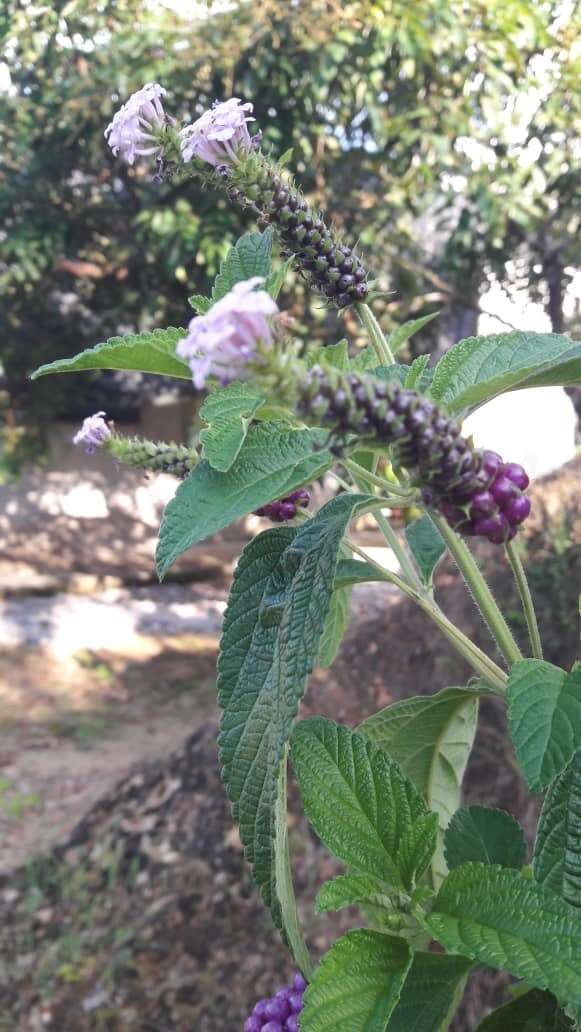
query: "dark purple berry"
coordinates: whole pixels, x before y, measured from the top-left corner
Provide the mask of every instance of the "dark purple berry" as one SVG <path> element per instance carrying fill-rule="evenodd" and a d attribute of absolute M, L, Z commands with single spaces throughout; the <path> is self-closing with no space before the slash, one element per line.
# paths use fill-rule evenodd
<path fill-rule="evenodd" d="M 516 463 L 507 463 L 504 468 L 504 475 L 510 479 L 516 486 L 522 490 L 525 490 L 529 485 L 530 481 L 526 472 L 522 466 Z"/>
<path fill-rule="evenodd" d="M 491 477 L 497 476 L 503 466 L 502 457 L 495 452 L 486 450 L 482 453 L 482 467 L 487 474 Z"/>
<path fill-rule="evenodd" d="M 301 973 L 296 973 L 293 979 L 293 986 L 295 990 L 302 993 L 306 990 L 307 986 L 307 981 Z"/>
<path fill-rule="evenodd" d="M 253 1016 L 259 1019 L 262 1019 L 263 1023 L 266 1021 L 266 1008 L 269 1001 L 267 999 L 263 999 L 258 1001 L 253 1010 L 252 1015 Z"/>
<path fill-rule="evenodd" d="M 289 998 L 289 1001 L 292 1013 L 300 1013 L 303 1007 L 303 990 L 297 990 L 293 992 Z"/>
<path fill-rule="evenodd" d="M 501 512 L 494 516 L 484 517 L 474 523 L 474 531 L 479 536 L 483 536 L 494 543 L 502 543 L 506 538 L 509 528 L 509 524 L 507 519 Z"/>
<path fill-rule="evenodd" d="M 497 505 L 492 495 L 489 491 L 481 491 L 476 493 L 471 497 L 470 514 L 472 518 L 476 519 L 480 517 L 491 515 L 495 513 Z"/>
<path fill-rule="evenodd" d="M 292 1014 L 287 1020 L 285 1026 L 285 1032 L 299 1032 L 299 1020 L 296 1014 Z"/>
<path fill-rule="evenodd" d="M 513 499 L 518 495 L 519 490 L 512 480 L 511 480 L 503 474 L 500 474 L 491 485 L 490 491 L 496 503 L 503 508 Z"/>
<path fill-rule="evenodd" d="M 282 522 L 294 518 L 296 510 L 296 508 L 293 502 L 283 502 L 278 503 L 278 520 Z"/>
<path fill-rule="evenodd" d="M 522 495 L 511 500 L 508 505 L 504 507 L 503 512 L 511 525 L 516 526 L 523 522 L 529 516 L 531 508 L 531 503 L 528 497 Z"/>
<path fill-rule="evenodd" d="M 278 1021 L 268 1021 L 262 1028 L 262 1032 L 284 1032 L 284 1028 L 282 1024 Z"/>
<path fill-rule="evenodd" d="M 442 502 L 439 507 L 442 513 L 450 525 L 455 526 L 466 520 L 466 515 L 463 510 L 446 502 Z"/>
<path fill-rule="evenodd" d="M 274 1021 L 284 1022 L 291 1012 L 291 1006 L 289 1000 L 278 998 L 278 994 L 266 1004 L 266 1016 L 269 1020 Z"/>
<path fill-rule="evenodd" d="M 246 1021 L 244 1025 L 244 1032 L 260 1032 L 263 1027 L 263 1023 L 259 1018 L 254 1016 L 250 1016 Z"/>

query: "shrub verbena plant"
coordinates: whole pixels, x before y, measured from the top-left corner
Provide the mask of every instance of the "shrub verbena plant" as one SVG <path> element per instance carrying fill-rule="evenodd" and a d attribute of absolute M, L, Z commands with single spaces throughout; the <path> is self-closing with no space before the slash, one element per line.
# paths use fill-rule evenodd
<path fill-rule="evenodd" d="M 433 369 L 424 355 L 408 366 L 395 360 L 398 348 L 427 320 L 408 322 L 386 338 L 370 308 L 375 292 L 361 257 L 331 230 L 323 214 L 312 209 L 279 161 L 263 150 L 259 132 L 251 136 L 252 104 L 228 99 L 182 129 L 164 110 L 164 89 L 148 84 L 118 111 L 105 134 L 115 154 L 128 163 L 146 158 L 156 179 L 196 177 L 256 214 L 262 231 L 245 234 L 228 253 L 209 297 L 190 297 L 195 314 L 186 329 L 169 328 L 113 338 L 76 356 L 41 367 L 33 376 L 93 369 L 126 369 L 187 379 L 208 392 L 200 413 L 206 425 L 194 447 L 122 437 L 100 412 L 87 418 L 74 440 L 90 452 L 103 448 L 119 461 L 181 478 L 163 517 L 156 558 L 160 578 L 185 550 L 253 511 L 279 524 L 256 535 L 239 559 L 226 612 L 219 658 L 220 748 L 224 784 L 256 884 L 299 970 L 293 985 L 258 1003 L 244 1025 L 246 1032 L 367 1032 L 448 1029 L 471 970 L 478 964 L 504 970 L 519 981 L 513 1001 L 484 1019 L 481 1030 L 575 1028 L 581 1009 L 581 665 L 569 671 L 545 662 L 534 609 L 519 551 L 518 530 L 530 512 L 526 470 L 494 452 L 477 450 L 462 432 L 462 419 L 491 398 L 521 387 L 581 383 L 581 346 L 563 334 L 519 332 L 471 338 L 454 345 Z M 369 580 L 394 585 L 415 602 L 473 668 L 470 683 L 392 704 L 352 729 L 322 718 L 296 719 L 313 665 L 332 663 L 348 621 L 348 597 L 352 586 Z M 546 791 L 531 860 L 527 865 L 523 831 L 506 811 L 460 804 L 461 783 L 473 742 L 480 698 L 492 695 L 504 699 L 516 758 L 532 793 Z M 286 817 L 288 755 L 307 816 L 318 836 L 345 866 L 345 873 L 320 887 L 315 908 L 321 912 L 358 905 L 361 926 L 338 939 L 315 968 L 300 926 L 294 896 Z M 278 308 L 277 296 L 291 264 L 330 305 L 355 308 L 370 342 L 360 351 L 346 343 L 301 349 Z M 448 619 L 434 595 L 433 570 L 446 551 L 453 558 L 496 642 L 493 655 L 482 650 Z M 523 655 L 468 546 L 477 536 L 503 549 L 517 582 L 531 642 Z M 352 520 L 370 513 L 399 561 L 400 573 L 383 568 L 348 537 Z M 336 496 L 313 512 L 309 484 L 325 475 L 336 485 Z M 421 511 L 401 540 L 392 527 L 389 510 L 412 506 Z M 271 261 L 275 238 L 285 261 Z"/>

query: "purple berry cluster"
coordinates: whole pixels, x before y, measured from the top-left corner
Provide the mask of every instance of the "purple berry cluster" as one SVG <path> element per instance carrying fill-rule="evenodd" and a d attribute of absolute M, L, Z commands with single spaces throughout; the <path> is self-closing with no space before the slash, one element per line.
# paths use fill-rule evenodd
<path fill-rule="evenodd" d="M 341 243 L 328 227 L 320 214 L 312 210 L 302 195 L 262 153 L 258 152 L 250 155 L 233 166 L 225 180 L 226 187 L 233 200 L 251 208 L 264 222 L 274 226 L 287 253 L 295 256 L 298 265 L 308 282 L 322 293 L 339 308 L 365 301 L 368 294 L 367 273 L 360 259 L 350 247 Z"/>
<path fill-rule="evenodd" d="M 430 399 L 412 389 L 404 389 L 395 381 L 382 381 L 366 376 L 315 366 L 298 382 L 298 411 L 307 421 L 328 425 L 347 440 L 351 434 L 391 446 L 395 462 L 411 471 L 415 484 L 421 487 L 425 503 L 441 512 L 452 526 L 462 534 L 484 537 L 495 544 L 509 541 L 530 512 L 530 501 L 522 494 L 530 482 L 523 468 L 515 463 L 506 463 L 494 452 L 476 450 L 468 439 L 462 438 L 460 424 L 446 414 Z"/>
<path fill-rule="evenodd" d="M 298 508 L 304 508 L 308 506 L 310 499 L 310 494 L 304 487 L 295 491 L 289 495 L 277 501 L 268 504 L 254 511 L 255 515 L 268 517 L 274 522 L 285 522 L 295 517 Z"/>
<path fill-rule="evenodd" d="M 477 475 L 479 480 L 478 488 L 467 496 L 462 490 L 452 489 L 447 501 L 441 501 L 439 507 L 448 522 L 465 536 L 481 536 L 496 544 L 510 541 L 516 535 L 518 526 L 528 517 L 531 507 L 530 499 L 523 494 L 529 484 L 529 478 L 522 466 L 516 463 L 504 463 L 496 452 L 484 451 L 481 455 L 481 468 Z"/>
<path fill-rule="evenodd" d="M 296 974 L 290 986 L 280 989 L 273 997 L 259 1000 L 244 1025 L 244 1032 L 299 1032 L 299 1015 L 303 1007 L 303 995 L 307 984 L 302 974 Z"/>

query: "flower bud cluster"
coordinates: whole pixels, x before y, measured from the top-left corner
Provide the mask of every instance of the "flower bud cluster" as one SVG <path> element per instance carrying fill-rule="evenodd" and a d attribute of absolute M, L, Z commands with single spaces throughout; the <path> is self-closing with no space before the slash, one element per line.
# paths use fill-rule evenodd
<path fill-rule="evenodd" d="M 352 434 L 394 447 L 394 459 L 411 471 L 416 485 L 420 487 L 426 504 L 440 511 L 451 525 L 464 536 L 481 536 L 496 544 L 510 541 L 530 511 L 530 501 L 523 493 L 529 482 L 525 469 L 514 463 L 504 463 L 496 453 L 476 450 L 461 434 L 460 424 L 445 414 L 436 404 L 414 390 L 404 389 L 394 382 L 385 382 L 355 374 L 345 374 L 315 366 L 304 377 L 299 386 L 299 411 L 303 417 L 330 427 L 342 435 Z"/>
<path fill-rule="evenodd" d="M 296 974 L 290 986 L 281 989 L 272 997 L 259 1000 L 244 1025 L 244 1032 L 299 1032 L 299 1015 L 303 1008 L 303 996 L 307 983 L 302 975 Z"/>
<path fill-rule="evenodd" d="M 289 495 L 277 501 L 268 504 L 254 511 L 255 515 L 267 517 L 274 522 L 285 522 L 295 517 L 299 508 L 306 508 L 310 500 L 310 494 L 304 487 L 295 491 Z"/>
<path fill-rule="evenodd" d="M 184 479 L 188 476 L 199 461 L 197 450 L 171 442 L 154 442 L 150 440 L 137 438 L 127 438 L 114 434 L 107 440 L 107 451 L 119 461 L 134 467 L 143 468 L 152 472 L 169 474 Z"/>
<path fill-rule="evenodd" d="M 277 166 L 260 152 L 252 152 L 230 168 L 225 183 L 232 199 L 253 209 L 265 223 L 274 225 L 286 253 L 294 256 L 301 271 L 309 282 L 339 308 L 365 301 L 369 291 L 366 270 L 353 249 L 338 240 L 336 235 L 329 229 L 321 215 L 312 209 L 299 191 Z"/>

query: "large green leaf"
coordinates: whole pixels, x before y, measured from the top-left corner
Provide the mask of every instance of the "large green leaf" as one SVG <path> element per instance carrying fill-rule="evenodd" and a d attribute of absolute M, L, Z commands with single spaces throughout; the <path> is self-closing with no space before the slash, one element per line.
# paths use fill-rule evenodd
<path fill-rule="evenodd" d="M 581 666 L 577 666 L 569 673 L 545 661 L 529 659 L 517 662 L 511 669 L 507 689 L 509 716 L 509 728 L 516 754 L 530 789 L 535 792 L 545 787 L 562 771 L 581 744 Z"/>
<path fill-rule="evenodd" d="M 424 917 L 424 923 L 433 936 L 451 953 L 459 953 L 525 980 L 537 988 L 548 989 L 562 1002 L 579 1004 L 581 1000 L 581 923 L 573 916 L 567 904 L 548 889 L 514 870 L 480 863 L 468 863 L 452 871 L 443 883 L 430 913 Z"/>
<path fill-rule="evenodd" d="M 31 375 L 31 379 L 54 373 L 70 373 L 88 370 L 116 370 L 137 371 L 175 377 L 185 379 L 191 379 L 191 371 L 187 363 L 176 355 L 176 345 L 188 332 L 184 329 L 169 327 L 125 336 L 114 337 L 82 352 L 73 357 L 57 360 L 41 366 Z"/>
<path fill-rule="evenodd" d="M 472 961 L 460 956 L 438 954 L 419 951 L 414 953 L 412 965 L 407 975 L 399 1002 L 392 1015 L 387 1026 L 387 1032 L 447 1032 L 452 1017 L 458 1007 L 466 979 L 472 965 Z"/>
<path fill-rule="evenodd" d="M 324 446 L 328 440 L 328 434 L 320 430 L 289 430 L 277 424 L 265 423 L 250 428 L 234 463 L 228 472 L 223 473 L 213 469 L 206 460 L 200 462 L 189 477 L 178 488 L 174 497 L 166 507 L 161 526 L 156 558 L 158 572 L 161 578 L 180 554 L 192 546 L 227 526 L 235 520 L 319 477 L 333 464 L 334 458 Z"/>
<path fill-rule="evenodd" d="M 519 869 L 523 866 L 525 859 L 525 844 L 523 830 L 515 819 L 506 811 L 473 805 L 456 811 L 450 822 L 444 836 L 444 847 L 446 860 L 450 870 L 470 861 L 476 861 Z"/>
<path fill-rule="evenodd" d="M 280 905 L 275 893 L 273 841 L 279 767 L 304 688 L 316 658 L 332 590 L 338 551 L 347 524 L 364 496 L 344 495 L 330 501 L 314 518 L 297 530 L 283 527 L 260 534 L 245 548 L 236 571 L 225 617 L 218 667 L 218 693 L 222 712 L 220 750 L 225 787 L 240 827 L 241 838 L 258 884 L 277 924 L 281 923 Z"/>
<path fill-rule="evenodd" d="M 324 668 L 330 667 L 334 661 L 349 623 L 350 611 L 350 598 L 351 592 L 349 587 L 336 588 L 333 592 L 325 626 L 321 640 L 319 658 L 319 665 Z"/>
<path fill-rule="evenodd" d="M 436 888 L 448 870 L 443 853 L 443 834 L 453 814 L 459 806 L 462 779 L 474 738 L 478 712 L 478 697 L 475 692 L 464 688 L 448 688 L 432 696 L 418 697 L 392 704 L 369 718 L 360 726 L 360 730 L 389 754 L 395 760 L 425 798 L 429 808 L 437 813 L 439 818 L 438 845 L 432 863 L 432 875 Z"/>
<path fill-rule="evenodd" d="M 524 994 L 506 1005 L 495 1010 L 478 1026 L 477 1032 L 569 1032 L 574 1027 L 559 1007 L 554 996 L 550 993 L 535 989 Z"/>
<path fill-rule="evenodd" d="M 416 563 L 423 581 L 427 585 L 431 585 L 434 570 L 447 549 L 438 530 L 428 515 L 424 515 L 407 525 L 405 532 L 407 541 Z"/>
<path fill-rule="evenodd" d="M 581 343 L 572 341 L 568 336 L 554 333 L 537 333 L 529 331 L 516 331 L 508 333 L 464 339 L 448 350 L 437 365 L 431 387 L 432 396 L 452 413 L 466 413 L 472 411 L 501 393 L 525 387 L 559 385 L 571 385 L 581 383 Z"/>
<path fill-rule="evenodd" d="M 358 903 L 367 902 L 380 903 L 388 900 L 385 891 L 385 886 L 378 880 L 368 875 L 358 874 L 347 874 L 336 877 L 323 885 L 317 895 L 315 903 L 315 911 L 319 913 L 331 910 L 339 910 Z"/>
<path fill-rule="evenodd" d="M 395 762 L 363 735 L 322 718 L 312 718 L 295 726 L 291 740 L 291 757 L 306 814 L 320 838 L 334 854 L 357 872 L 368 874 L 394 888 L 409 889 L 430 862 L 436 840 L 435 815 L 429 814 L 422 798 Z"/>
<path fill-rule="evenodd" d="M 581 750 L 578 750 L 568 765 L 549 787 L 540 816 L 534 850 L 533 866 L 535 878 L 541 883 L 545 884 L 564 899 L 572 908 L 581 909 Z"/>
<path fill-rule="evenodd" d="M 212 301 L 215 302 L 227 294 L 237 282 L 259 276 L 266 279 L 270 270 L 273 235 L 273 228 L 269 227 L 262 233 L 250 232 L 243 235 L 230 250 L 221 265 L 219 274 L 216 278 L 212 291 Z"/>
<path fill-rule="evenodd" d="M 238 454 L 243 443 L 253 416 L 263 401 L 263 395 L 245 383 L 235 382 L 222 389 L 215 391 L 207 396 L 200 410 L 200 416 L 209 426 L 200 432 L 200 439 L 203 445 L 203 455 L 214 469 L 225 472 L 230 469 Z"/>
<path fill-rule="evenodd" d="M 412 957 L 408 944 L 402 939 L 368 930 L 355 930 L 348 933 L 336 942 L 325 956 L 305 994 L 305 1005 L 300 1017 L 300 1032 L 383 1032 L 398 1000 Z"/>

